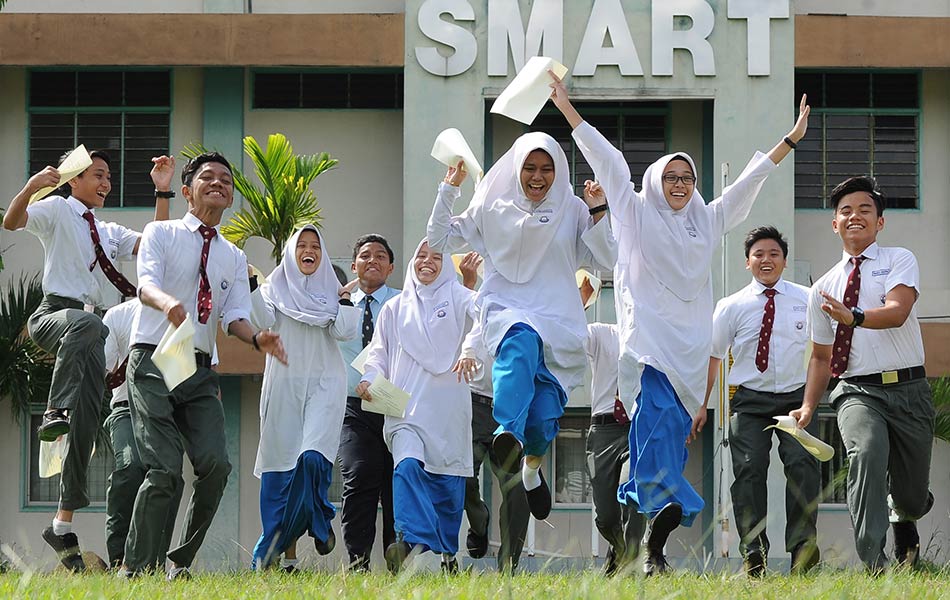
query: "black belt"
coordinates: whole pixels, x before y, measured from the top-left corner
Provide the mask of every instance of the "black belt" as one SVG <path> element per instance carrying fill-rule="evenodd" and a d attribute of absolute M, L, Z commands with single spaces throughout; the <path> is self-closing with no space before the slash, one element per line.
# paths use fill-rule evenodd
<path fill-rule="evenodd" d="M 615 418 L 613 414 L 609 413 L 601 413 L 603 414 L 592 415 L 591 420 L 591 425 L 596 425 L 598 426 L 603 425 L 620 424 L 620 422 Z"/>
<path fill-rule="evenodd" d="M 494 399 L 474 392 L 471 392 L 472 402 L 478 404 L 486 406 L 491 407 Z"/>
<path fill-rule="evenodd" d="M 211 356 L 205 352 L 199 351 L 195 351 L 194 355 L 197 367 L 211 368 L 212 364 Z M 141 343 L 136 343 L 131 345 L 131 349 L 145 350 L 154 352 L 156 350 L 157 346 L 153 344 Z"/>
<path fill-rule="evenodd" d="M 913 367 L 878 373 L 844 378 L 849 383 L 880 385 L 888 385 L 907 382 L 926 378 L 926 374 L 924 366 Z"/>
<path fill-rule="evenodd" d="M 113 404 L 113 408 L 129 408 L 130 406 L 128 401 L 118 401 Z"/>

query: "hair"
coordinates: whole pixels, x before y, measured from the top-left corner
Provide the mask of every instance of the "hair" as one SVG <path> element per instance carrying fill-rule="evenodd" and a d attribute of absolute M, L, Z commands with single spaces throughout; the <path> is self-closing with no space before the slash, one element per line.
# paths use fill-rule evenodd
<path fill-rule="evenodd" d="M 845 196 L 857 192 L 865 192 L 873 199 L 876 209 L 878 217 L 882 216 L 885 208 L 886 195 L 879 188 L 877 182 L 873 177 L 865 176 L 856 176 L 845 180 L 837 185 L 831 192 L 830 201 L 834 210 L 836 211 L 841 200 Z"/>
<path fill-rule="evenodd" d="M 394 254 L 387 240 L 379 234 L 372 233 L 360 236 L 354 244 L 352 261 L 355 262 L 360 249 L 364 245 L 370 243 L 379 243 L 384 247 L 388 254 L 391 264 L 394 263 Z"/>
<path fill-rule="evenodd" d="M 221 154 L 215 151 L 211 152 L 205 152 L 198 155 L 189 160 L 182 169 L 181 177 L 183 185 L 191 187 L 193 178 L 195 174 L 203 164 L 213 162 L 224 165 L 233 175 L 233 170 L 229 161 Z"/>
<path fill-rule="evenodd" d="M 336 264 L 332 264 L 333 270 L 341 286 L 345 286 L 348 282 L 347 276 L 342 268 Z"/>
<path fill-rule="evenodd" d="M 111 171 L 111 158 L 109 154 L 102 150 L 94 150 L 88 153 L 91 159 L 95 159 L 97 158 L 105 162 Z M 60 195 L 64 197 L 67 197 L 71 195 L 71 187 L 68 182 L 65 182 L 48 195 Z M 71 149 L 62 154 L 59 158 L 57 165 L 60 167 L 72 151 Z M 85 170 L 78 175 L 81 176 L 85 173 Z"/>
<path fill-rule="evenodd" d="M 759 241 L 769 239 L 776 241 L 782 250 L 783 258 L 787 258 L 788 254 L 788 243 L 778 229 L 773 226 L 763 226 L 752 229 L 745 238 L 744 245 L 745 256 L 748 260 L 752 246 Z"/>

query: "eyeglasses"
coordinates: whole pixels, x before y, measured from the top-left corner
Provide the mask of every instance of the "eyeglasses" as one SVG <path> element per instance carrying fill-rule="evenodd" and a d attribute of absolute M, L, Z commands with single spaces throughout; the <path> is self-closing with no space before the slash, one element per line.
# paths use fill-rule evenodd
<path fill-rule="evenodd" d="M 671 184 L 675 184 L 679 181 L 681 181 L 686 185 L 692 185 L 696 183 L 696 178 L 692 175 L 677 176 L 677 175 L 670 173 L 662 175 L 662 180 L 666 183 Z"/>

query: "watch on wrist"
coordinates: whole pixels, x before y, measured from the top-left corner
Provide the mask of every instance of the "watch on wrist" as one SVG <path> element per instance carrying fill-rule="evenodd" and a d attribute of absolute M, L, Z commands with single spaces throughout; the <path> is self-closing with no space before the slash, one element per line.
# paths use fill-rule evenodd
<path fill-rule="evenodd" d="M 857 307 L 851 308 L 851 313 L 854 319 L 854 320 L 851 326 L 854 328 L 860 327 L 863 323 L 865 319 L 865 312 L 861 308 Z"/>
<path fill-rule="evenodd" d="M 170 199 L 175 197 L 175 192 L 170 190 L 166 191 L 163 191 L 156 189 L 154 193 L 154 198 L 166 198 Z"/>

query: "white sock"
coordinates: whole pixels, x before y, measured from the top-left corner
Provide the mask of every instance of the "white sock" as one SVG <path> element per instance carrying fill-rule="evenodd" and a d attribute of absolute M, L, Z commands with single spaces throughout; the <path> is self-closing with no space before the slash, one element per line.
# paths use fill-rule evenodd
<path fill-rule="evenodd" d="M 541 486 L 540 468 L 540 464 L 536 469 L 529 466 L 526 459 L 523 464 L 522 473 L 523 484 L 526 491 L 530 491 Z"/>
<path fill-rule="evenodd" d="M 455 554 L 451 554 L 443 553 L 441 556 L 441 561 L 443 564 L 447 564 L 452 562 L 455 558 Z"/>
<path fill-rule="evenodd" d="M 58 536 L 61 536 L 72 532 L 72 523 L 54 518 L 52 524 L 53 533 Z"/>
<path fill-rule="evenodd" d="M 295 559 L 281 558 L 280 564 L 281 568 L 294 567 L 298 564 L 298 559 L 294 558 Z"/>

